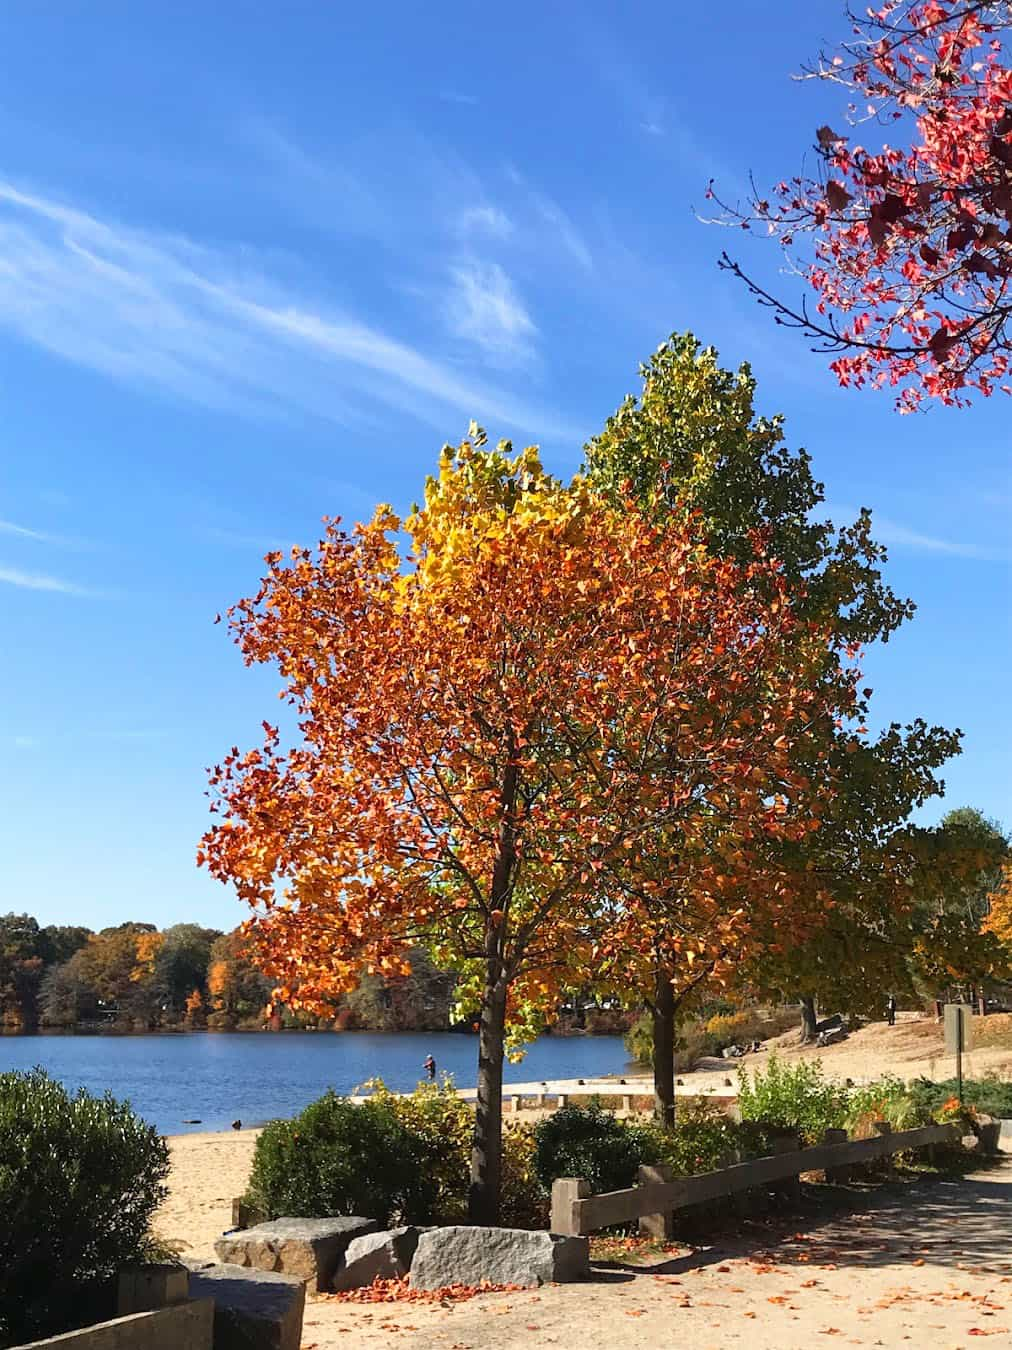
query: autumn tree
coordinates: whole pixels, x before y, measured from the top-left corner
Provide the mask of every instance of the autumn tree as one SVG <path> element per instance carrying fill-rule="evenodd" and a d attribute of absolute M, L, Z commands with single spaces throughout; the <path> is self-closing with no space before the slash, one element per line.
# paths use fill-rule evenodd
<path fill-rule="evenodd" d="M 180 923 L 169 927 L 160 933 L 150 972 L 152 993 L 167 1016 L 184 1016 L 192 992 L 196 990 L 202 995 L 207 991 L 206 978 L 213 944 L 221 935 L 220 931 L 191 923 Z"/>
<path fill-rule="evenodd" d="M 478 1089 L 469 1209 L 473 1222 L 496 1222 L 500 1189 L 502 1069 L 506 1028 L 555 1005 L 577 947 L 589 952 L 612 917 L 605 878 L 665 833 L 680 832 L 688 850 L 716 811 L 731 806 L 736 830 L 775 828 L 792 788 L 761 790 L 752 771 L 776 763 L 797 729 L 822 714 L 783 651 L 827 642 L 816 625 L 799 626 L 780 570 L 764 559 L 759 539 L 748 562 L 711 558 L 689 522 L 610 504 L 580 482 L 566 489 L 544 474 L 535 451 L 486 450 L 479 437 L 443 454 L 439 476 L 427 485 L 424 505 L 402 522 L 387 507 L 349 536 L 331 523 L 317 553 L 271 554 L 260 591 L 231 611 L 236 638 L 247 662 L 277 663 L 301 733 L 290 746 L 268 722 L 262 748 L 231 752 L 211 776 L 217 822 L 204 838 L 199 859 L 256 908 L 251 928 L 264 968 L 279 979 L 282 1000 L 311 1007 L 355 986 L 362 966 L 390 975 L 404 970 L 406 950 L 419 943 L 459 971 L 459 997 L 472 997 L 479 1022 Z M 746 689 L 758 680 L 767 692 L 760 716 L 736 721 Z M 395 543 L 402 529 L 411 543 L 405 555 Z"/>
<path fill-rule="evenodd" d="M 128 922 L 94 933 L 61 969 L 64 973 L 61 994 L 65 999 L 72 988 L 86 995 L 86 1002 L 92 1012 L 115 1016 L 118 1020 L 149 1026 L 158 1023 L 160 1009 L 153 990 L 151 978 L 162 935 L 150 924 Z"/>
<path fill-rule="evenodd" d="M 240 929 L 218 936 L 210 948 L 206 982 L 208 994 L 208 1025 L 218 1028 L 233 1028 L 240 1024 L 262 1025 L 274 983 L 256 967 L 251 958 L 246 941 Z"/>
<path fill-rule="evenodd" d="M 638 397 L 629 396 L 585 451 L 589 479 L 618 505 L 628 496 L 659 520 L 697 518 L 711 553 L 740 560 L 748 556 L 758 532 L 792 593 L 795 612 L 827 635 L 820 659 L 805 676 L 832 701 L 846 653 L 887 639 L 914 612 L 912 603 L 895 595 L 880 575 L 886 552 L 873 538 L 870 512 L 862 510 L 853 523 L 837 527 L 818 515 L 825 489 L 812 475 L 810 455 L 787 447 L 782 416 L 764 417 L 755 410 L 756 383 L 747 365 L 734 372 L 720 368 L 716 352 L 688 334 L 672 336 L 641 370 L 643 388 Z M 870 930 L 904 895 L 896 877 L 882 871 L 883 846 L 914 808 L 942 789 L 935 770 L 958 749 L 959 736 L 916 720 L 866 737 L 863 728 L 818 718 L 790 745 L 790 773 L 821 790 L 820 828 L 727 848 L 715 823 L 708 846 L 716 857 L 724 854 L 724 891 L 712 923 L 737 912 L 736 933 L 711 948 L 736 975 L 761 968 L 778 979 L 792 972 L 799 978 L 792 991 L 781 981 L 779 989 L 812 1013 L 813 981 L 828 968 L 822 957 L 838 949 L 840 931 L 855 935 L 851 922 Z M 684 961 L 646 973 L 655 1034 L 655 1088 L 661 1116 L 670 1117 L 673 1106 L 672 1055 L 675 1014 L 706 980 L 720 974 L 720 962 Z M 865 689 L 854 712 L 865 714 L 872 691 Z M 662 849 L 653 866 L 668 866 Z"/>
<path fill-rule="evenodd" d="M 993 933 L 1003 945 L 1006 951 L 1008 960 L 1012 963 L 1012 862 L 1006 862 L 1002 868 L 995 888 L 988 898 L 989 902 L 989 912 L 984 924 L 987 931 Z"/>
<path fill-rule="evenodd" d="M 449 1030 L 454 997 L 455 978 L 451 972 L 437 968 L 425 948 L 416 948 L 408 953 L 411 971 L 385 979 L 376 974 L 364 973 L 355 989 L 347 995 L 343 1005 L 350 1017 L 350 1025 L 376 1031 Z"/>
<path fill-rule="evenodd" d="M 1012 956 L 1003 945 L 994 925 L 988 922 L 992 906 L 991 896 L 1000 884 L 1002 868 L 1009 856 L 1009 840 L 998 824 L 973 808 L 961 808 L 948 812 L 936 828 L 917 831 L 921 865 L 912 920 L 913 940 L 909 963 L 913 987 L 936 999 L 956 984 L 977 989 L 994 982 L 1006 982 L 1012 975 Z"/>
<path fill-rule="evenodd" d="M 37 920 L 27 914 L 16 914 L 12 912 L 0 917 L 0 1027 L 14 1031 L 33 1031 L 38 1019 L 38 994 L 43 972 L 44 939 Z"/>
<path fill-rule="evenodd" d="M 1012 344 L 1012 77 L 1006 52 L 1012 16 L 1007 0 L 888 0 L 852 19 L 851 37 L 834 52 L 824 53 L 803 73 L 839 91 L 847 132 L 824 125 L 816 131 L 815 169 L 786 177 L 769 192 L 756 189 L 747 205 L 723 205 L 722 222 L 767 231 L 781 243 L 796 275 L 816 293 L 814 307 L 771 294 L 725 253 L 721 264 L 743 280 L 778 321 L 816 338 L 816 350 L 832 354 L 831 368 L 842 385 L 895 386 L 901 411 L 914 410 L 926 394 L 949 404 L 965 404 L 973 390 L 988 396 L 998 387 L 1007 393 Z"/>

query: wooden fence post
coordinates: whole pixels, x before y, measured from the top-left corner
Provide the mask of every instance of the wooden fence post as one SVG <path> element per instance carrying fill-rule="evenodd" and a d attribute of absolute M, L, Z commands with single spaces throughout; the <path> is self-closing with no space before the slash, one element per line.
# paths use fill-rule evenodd
<path fill-rule="evenodd" d="M 851 1179 L 851 1167 L 845 1166 L 825 1168 L 826 1182 L 833 1184 L 848 1184 Z M 833 1145 L 847 1142 L 848 1136 L 846 1130 L 841 1128 L 827 1128 L 822 1134 L 822 1143 L 826 1145 Z"/>
<path fill-rule="evenodd" d="M 776 1183 L 775 1189 L 778 1197 L 792 1207 L 797 1207 L 801 1204 L 802 1194 L 800 1176 L 794 1175 Z M 773 1139 L 773 1154 L 778 1155 L 799 1151 L 801 1145 L 799 1135 L 794 1135 Z"/>
<path fill-rule="evenodd" d="M 550 1228 L 553 1233 L 564 1235 L 580 1235 L 580 1226 L 576 1215 L 574 1202 L 589 1197 L 592 1191 L 589 1183 L 581 1179 L 561 1178 L 555 1180 L 552 1187 Z"/>
<path fill-rule="evenodd" d="M 883 1120 L 872 1121 L 872 1127 L 876 1134 L 882 1137 L 887 1137 L 892 1134 L 892 1126 L 890 1122 Z M 889 1176 L 895 1172 L 895 1166 L 894 1155 L 890 1152 L 885 1154 L 882 1160 L 884 1164 L 884 1169 Z"/>
<path fill-rule="evenodd" d="M 666 1239 L 670 1239 L 673 1234 L 673 1211 L 644 1214 L 639 1219 L 639 1231 L 641 1235 Z M 656 1165 L 640 1165 L 638 1171 L 638 1181 L 640 1185 L 669 1182 L 673 1179 L 673 1168 L 665 1163 Z"/>

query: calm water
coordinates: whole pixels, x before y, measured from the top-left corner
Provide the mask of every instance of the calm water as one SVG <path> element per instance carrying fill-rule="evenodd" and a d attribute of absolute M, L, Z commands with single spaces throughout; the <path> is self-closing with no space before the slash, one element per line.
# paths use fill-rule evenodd
<path fill-rule="evenodd" d="M 71 1089 L 82 1086 L 95 1093 L 109 1092 L 130 1100 L 137 1111 L 166 1134 L 225 1129 L 236 1117 L 248 1125 L 295 1113 L 329 1087 L 345 1095 L 371 1077 L 382 1077 L 394 1090 L 410 1090 L 422 1075 L 422 1061 L 431 1052 L 439 1070 L 451 1072 L 460 1087 L 473 1087 L 476 1078 L 477 1038 L 460 1034 L 428 1033 L 258 1033 L 124 1036 L 58 1036 L 0 1037 L 0 1071 L 41 1066 Z M 506 1066 L 505 1081 L 520 1082 L 624 1072 L 629 1062 L 620 1037 L 542 1038 L 533 1044 L 520 1064 Z"/>

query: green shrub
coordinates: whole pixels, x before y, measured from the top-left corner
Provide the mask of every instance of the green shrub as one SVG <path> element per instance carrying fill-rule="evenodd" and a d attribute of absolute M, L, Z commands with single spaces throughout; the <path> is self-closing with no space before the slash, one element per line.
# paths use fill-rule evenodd
<path fill-rule="evenodd" d="M 743 1065 L 738 1068 L 739 1084 L 738 1102 L 742 1120 L 756 1122 L 768 1127 L 799 1130 L 806 1142 L 817 1142 L 826 1128 L 838 1128 L 844 1125 L 847 1106 L 846 1090 L 825 1080 L 820 1061 L 798 1061 L 789 1065 L 771 1053 L 765 1072 L 759 1069 L 751 1077 Z"/>
<path fill-rule="evenodd" d="M 561 1177 L 583 1178 L 595 1192 L 621 1189 L 634 1184 L 640 1163 L 655 1163 L 661 1159 L 655 1132 L 650 1127 L 625 1123 L 601 1108 L 599 1103 L 592 1099 L 588 1106 L 567 1106 L 538 1122 L 534 1129 L 536 1172 L 542 1186 L 549 1192 L 554 1180 Z"/>
<path fill-rule="evenodd" d="M 107 1095 L 99 1099 L 83 1091 L 73 1096 L 39 1068 L 29 1073 L 0 1073 L 0 1346 L 35 1339 L 73 1326 L 73 1316 L 86 1298 L 88 1286 L 112 1276 L 120 1267 L 145 1256 L 151 1216 L 164 1197 L 169 1163 L 165 1141 L 126 1104 Z"/>
<path fill-rule="evenodd" d="M 851 1134 L 860 1137 L 870 1135 L 874 1121 L 887 1120 L 895 1130 L 911 1129 L 931 1122 L 931 1112 L 915 1099 L 906 1083 L 892 1075 L 885 1075 L 881 1078 L 864 1086 L 850 1089 L 847 1093 L 845 1111 L 845 1126 Z"/>
<path fill-rule="evenodd" d="M 356 1105 L 330 1091 L 293 1119 L 270 1121 L 257 1140 L 246 1199 L 273 1218 L 279 1216 L 322 1217 L 356 1214 L 375 1219 L 383 1226 L 396 1217 L 411 1221 L 425 1221 L 427 1192 L 419 1170 L 418 1143 L 385 1100 Z"/>
<path fill-rule="evenodd" d="M 534 1126 L 526 1123 L 507 1125 L 504 1130 L 503 1141 L 501 1219 L 503 1226 L 526 1229 L 547 1229 L 550 1221 L 550 1191 L 542 1183 L 537 1171 L 537 1151 Z"/>
<path fill-rule="evenodd" d="M 745 1159 L 762 1155 L 767 1152 L 766 1130 L 756 1122 L 737 1122 L 727 1115 L 714 1102 L 692 1098 L 678 1100 L 675 1127 L 672 1131 L 655 1130 L 661 1161 L 671 1165 L 676 1175 L 685 1176 L 718 1169 L 736 1158 Z"/>
<path fill-rule="evenodd" d="M 474 1111 L 458 1094 L 449 1075 L 439 1083 L 420 1083 L 412 1093 L 399 1096 L 391 1092 L 380 1079 L 373 1080 L 363 1086 L 372 1090 L 372 1102 L 389 1110 L 408 1134 L 415 1173 L 411 1189 L 411 1208 L 416 1221 L 439 1224 L 454 1224 L 466 1221 Z"/>
<path fill-rule="evenodd" d="M 993 1074 L 978 1080 L 964 1080 L 963 1089 L 964 1103 L 979 1112 L 999 1118 L 1012 1118 L 1012 1083 Z M 957 1095 L 957 1079 L 951 1079 L 936 1083 L 922 1078 L 914 1081 L 910 1086 L 910 1094 L 917 1107 L 933 1117 L 946 1101 Z"/>

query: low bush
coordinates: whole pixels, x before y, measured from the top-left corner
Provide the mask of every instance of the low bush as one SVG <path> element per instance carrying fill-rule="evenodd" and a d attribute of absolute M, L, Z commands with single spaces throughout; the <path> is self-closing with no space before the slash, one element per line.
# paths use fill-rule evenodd
<path fill-rule="evenodd" d="M 662 1162 L 669 1163 L 677 1176 L 687 1177 L 702 1172 L 712 1172 L 738 1159 L 755 1158 L 765 1152 L 765 1132 L 760 1124 L 733 1120 L 714 1103 L 701 1098 L 687 1098 L 679 1101 L 674 1130 L 657 1130 L 657 1143 Z"/>
<path fill-rule="evenodd" d="M 126 1104 L 108 1095 L 98 1098 L 82 1091 L 73 1096 L 39 1068 L 27 1073 L 0 1073 L 0 1347 L 67 1330 L 94 1285 L 113 1276 L 120 1267 L 145 1257 L 150 1219 L 164 1197 L 169 1164 L 165 1141 Z"/>
<path fill-rule="evenodd" d="M 847 1090 L 844 1123 L 850 1134 L 856 1137 L 871 1136 L 874 1121 L 887 1120 L 895 1130 L 904 1130 L 931 1123 L 931 1112 L 915 1099 L 907 1084 L 893 1075 L 886 1075 L 870 1084 Z"/>
<path fill-rule="evenodd" d="M 457 1093 L 451 1078 L 447 1075 L 440 1083 L 420 1083 L 411 1094 L 394 1095 L 379 1078 L 364 1085 L 372 1091 L 371 1103 L 388 1110 L 406 1131 L 416 1176 L 411 1188 L 412 1215 L 419 1223 L 454 1224 L 466 1220 L 471 1147 L 474 1124 L 474 1112 Z"/>
<path fill-rule="evenodd" d="M 799 1130 L 805 1142 L 816 1143 L 826 1128 L 838 1128 L 844 1126 L 847 1109 L 847 1091 L 825 1079 L 820 1061 L 783 1062 L 774 1054 L 770 1054 L 765 1071 L 758 1069 L 751 1076 L 743 1065 L 738 1068 L 739 1083 L 738 1102 L 742 1120 L 756 1122 L 768 1127 Z"/>
<path fill-rule="evenodd" d="M 963 1102 L 978 1112 L 996 1117 L 1012 1118 L 1012 1083 L 993 1074 L 978 1080 L 963 1080 Z M 917 1079 L 910 1086 L 911 1096 L 918 1108 L 934 1116 L 946 1102 L 957 1095 L 957 1080 L 953 1079 L 935 1083 L 925 1079 Z"/>
<path fill-rule="evenodd" d="M 411 1132 L 399 1119 L 387 1101 L 367 1101 L 358 1106 L 330 1091 L 293 1119 L 270 1121 L 257 1139 L 246 1200 L 271 1216 L 325 1217 L 358 1214 L 385 1225 L 395 1218 L 423 1222 L 428 1216 L 426 1201 L 429 1193 L 417 1171 L 421 1149 Z"/>
<path fill-rule="evenodd" d="M 550 1188 L 544 1185 L 538 1173 L 535 1126 L 525 1123 L 506 1125 L 503 1138 L 501 1221 L 504 1226 L 525 1229 L 547 1229 L 550 1221 Z"/>
<path fill-rule="evenodd" d="M 534 1129 L 535 1169 L 542 1186 L 549 1191 L 553 1181 L 560 1177 L 582 1178 L 588 1182 L 594 1192 L 620 1189 L 634 1184 L 639 1164 L 659 1162 L 661 1156 L 656 1132 L 648 1126 L 624 1122 L 603 1108 L 592 1098 L 587 1106 L 567 1106 L 538 1122 Z"/>
<path fill-rule="evenodd" d="M 258 1138 L 246 1200 L 271 1216 L 325 1217 L 331 1215 L 360 1214 L 386 1224 L 393 1221 L 444 1224 L 466 1222 L 474 1114 L 447 1077 L 441 1084 L 421 1084 L 410 1094 L 396 1095 L 379 1079 L 363 1085 L 372 1091 L 368 1101 L 358 1106 L 329 1092 L 291 1121 L 272 1121 Z M 537 1173 L 533 1127 L 507 1124 L 503 1135 L 502 1224 L 522 1228 L 546 1228 L 551 1200 Z"/>

